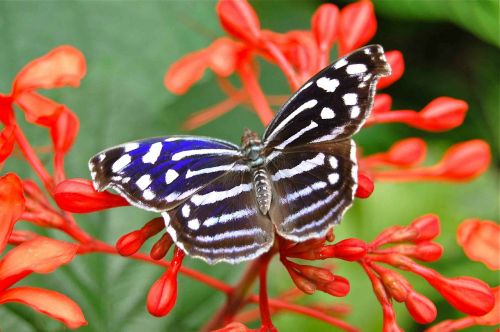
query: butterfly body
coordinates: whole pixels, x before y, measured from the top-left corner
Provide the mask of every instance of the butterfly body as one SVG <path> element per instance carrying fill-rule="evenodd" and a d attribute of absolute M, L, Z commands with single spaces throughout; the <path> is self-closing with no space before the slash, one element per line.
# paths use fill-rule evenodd
<path fill-rule="evenodd" d="M 235 263 L 254 258 L 269 250 L 274 241 L 275 234 L 296 242 L 324 236 L 333 225 L 339 223 L 347 209 L 351 206 L 357 186 L 356 146 L 351 138 L 362 126 L 372 107 L 377 79 L 390 73 L 382 48 L 375 44 L 353 52 L 324 69 L 303 85 L 281 109 L 266 130 L 261 140 L 256 133 L 245 129 L 241 147 L 221 140 L 192 136 L 173 136 L 153 138 L 128 143 L 105 150 L 92 158 L 88 164 L 97 190 L 114 189 L 133 205 L 162 214 L 168 232 L 178 247 L 192 256 L 201 258 L 210 263 L 221 261 Z"/>

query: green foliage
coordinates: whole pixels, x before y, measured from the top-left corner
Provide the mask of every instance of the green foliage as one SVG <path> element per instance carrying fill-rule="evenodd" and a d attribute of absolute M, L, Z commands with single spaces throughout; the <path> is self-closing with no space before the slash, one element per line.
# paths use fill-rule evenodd
<path fill-rule="evenodd" d="M 68 176 L 88 178 L 87 159 L 96 152 L 107 147 L 138 138 L 181 133 L 180 126 L 189 114 L 220 101 L 223 97 L 210 73 L 185 96 L 174 96 L 163 88 L 162 78 L 169 65 L 188 52 L 207 46 L 216 37 L 222 35 L 214 10 L 214 2 L 84 2 L 5 2 L 0 2 L 0 91 L 8 91 L 12 80 L 19 69 L 30 60 L 61 44 L 71 44 L 82 50 L 87 59 L 88 73 L 81 87 L 48 92 L 49 96 L 69 106 L 81 119 L 80 135 L 67 160 Z M 497 123 L 498 78 L 494 70 L 473 62 L 465 72 L 455 63 L 439 57 L 432 62 L 429 55 L 404 45 L 428 36 L 431 29 L 443 27 L 426 22 L 415 24 L 399 21 L 400 17 L 453 21 L 474 31 L 485 40 L 495 43 L 491 34 L 491 17 L 496 9 L 486 9 L 492 2 L 445 1 L 449 10 L 437 1 L 378 1 L 376 6 L 380 13 L 391 17 L 390 21 L 379 20 L 380 33 L 375 39 L 391 49 L 403 49 L 411 66 L 399 86 L 391 89 L 398 107 L 419 108 L 432 98 L 446 94 L 471 101 L 471 113 L 466 126 L 451 133 L 427 135 L 401 126 L 382 126 L 362 132 L 356 139 L 367 152 L 384 150 L 397 139 L 410 136 L 424 136 L 432 146 L 431 158 L 436 161 L 448 145 L 468 138 L 483 137 L 495 143 L 494 129 L 487 131 L 485 123 Z M 61 291 L 80 304 L 89 322 L 81 331 L 197 331 L 225 299 L 222 294 L 185 277 L 180 278 L 178 304 L 168 317 L 157 320 L 146 313 L 145 300 L 148 288 L 162 272 L 160 268 L 118 257 L 90 255 L 81 257 L 50 275 L 31 276 L 23 283 Z M 479 264 L 468 261 L 454 240 L 456 226 L 466 217 L 495 218 L 498 214 L 496 207 L 497 191 L 496 172 L 492 171 L 477 181 L 466 185 L 444 184 L 378 184 L 373 198 L 357 202 L 337 231 L 337 238 L 358 237 L 369 241 L 388 225 L 405 224 L 421 214 L 435 212 L 443 218 L 443 231 L 439 241 L 446 247 L 444 261 L 431 265 L 447 276 L 467 274 L 495 282 L 493 273 Z M 350 303 L 353 312 L 345 319 L 365 331 L 380 331 L 381 312 L 366 277 L 357 265 L 338 262 L 338 273 L 350 279 L 352 292 L 344 299 L 336 299 L 320 294 L 305 298 L 302 302 Z M 76 215 L 78 223 L 97 238 L 112 243 L 121 235 L 138 227 L 155 215 L 129 207 L 90 215 Z M 281 31 L 294 28 L 307 28 L 316 4 L 307 2 L 280 2 L 272 3 L 256 2 L 256 8 L 265 27 Z M 0 306 L 0 329 L 4 331 L 61 331 L 62 325 L 18 305 Z M 244 127 L 263 129 L 255 114 L 242 106 L 195 132 L 237 142 Z M 283 331 L 332 331 L 325 324 L 293 314 L 283 314 L 276 317 L 277 326 Z M 496 51 L 481 42 L 463 36 L 461 30 L 444 30 L 446 36 L 453 34 L 465 44 L 475 59 L 491 59 L 491 67 L 497 68 Z M 216 265 L 209 266 L 197 260 L 185 259 L 187 265 L 228 282 L 236 281 L 243 266 Z M 288 95 L 287 86 L 277 70 L 263 71 L 262 81 L 265 91 Z M 272 295 L 292 285 L 290 279 L 280 264 L 272 264 L 270 285 Z M 25 125 L 29 137 L 40 146 L 50 143 L 45 131 Z M 400 324 L 409 331 L 422 329 L 409 319 L 403 307 L 398 306 Z M 9 162 L 5 170 L 15 170 L 26 177 L 36 178 L 21 161 Z M 417 289 L 437 301 L 439 297 L 422 282 Z M 440 318 L 445 319 L 457 315 L 444 303 Z M 478 82 L 472 88 L 468 82 Z M 429 30 L 420 29 L 428 24 Z M 52 231 L 51 236 L 61 237 Z"/>
<path fill-rule="evenodd" d="M 498 47 L 500 46 L 499 29 L 499 2 L 495 0 L 423 0 L 419 1 L 411 0 L 374 0 L 378 13 L 399 19 L 425 21 L 447 21 L 455 24 L 469 31 L 485 41 L 490 43 Z"/>

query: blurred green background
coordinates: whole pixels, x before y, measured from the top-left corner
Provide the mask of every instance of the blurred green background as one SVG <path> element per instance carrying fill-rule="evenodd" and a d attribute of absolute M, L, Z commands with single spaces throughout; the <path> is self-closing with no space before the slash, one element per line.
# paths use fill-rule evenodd
<path fill-rule="evenodd" d="M 0 1 L 0 91 L 8 92 L 13 78 L 27 62 L 61 44 L 71 44 L 82 50 L 87 59 L 88 73 L 80 88 L 48 91 L 47 95 L 69 106 L 81 119 L 80 135 L 67 159 L 68 176 L 89 178 L 86 162 L 94 153 L 112 145 L 139 138 L 179 133 L 182 122 L 192 113 L 220 101 L 224 97 L 214 83 L 214 76 L 209 72 L 186 96 L 175 96 L 165 90 L 161 81 L 168 66 L 187 53 L 206 46 L 215 38 L 223 35 L 216 16 L 214 1 L 150 1 L 146 2 L 50 1 Z M 463 219 L 471 217 L 498 220 L 498 179 L 499 39 L 499 1 L 476 0 L 436 1 L 379 1 L 375 3 L 379 29 L 372 42 L 381 43 L 387 50 L 396 49 L 403 51 L 407 69 L 402 79 L 386 91 L 394 97 L 394 108 L 420 109 L 433 98 L 444 95 L 466 100 L 470 106 L 465 125 L 446 133 L 428 133 L 398 125 L 381 125 L 363 131 L 355 138 L 366 152 L 384 151 L 397 140 L 408 137 L 423 137 L 429 144 L 429 163 L 438 160 L 447 147 L 454 143 L 474 138 L 483 138 L 491 144 L 495 160 L 489 172 L 473 182 L 465 184 L 430 183 L 402 184 L 377 184 L 375 193 L 368 200 L 358 200 L 336 231 L 338 239 L 353 237 L 370 240 L 389 225 L 406 224 L 416 217 L 432 211 L 442 218 L 442 233 L 438 240 L 446 249 L 441 261 L 429 265 L 447 276 L 472 275 L 497 286 L 498 275 L 480 264 L 468 260 L 455 242 L 456 227 Z M 101 255 L 77 257 L 71 264 L 50 275 L 30 276 L 24 283 L 61 291 L 79 303 L 90 325 L 80 331 L 197 331 L 225 300 L 222 294 L 185 277 L 180 277 L 179 295 L 176 307 L 165 319 L 152 318 L 145 310 L 145 297 L 150 286 L 162 272 L 160 268 L 129 260 Z M 354 264 L 338 262 L 336 271 L 351 281 L 351 294 L 341 299 L 318 293 L 301 299 L 301 303 L 348 303 L 352 310 L 345 320 L 365 331 L 381 330 L 381 311 L 364 273 Z M 292 29 L 308 29 L 311 15 L 321 2 L 317 1 L 252 1 L 264 28 L 282 32 Z M 140 227 L 152 214 L 130 207 L 89 215 L 77 215 L 78 222 L 94 236 L 113 244 L 121 234 Z M 63 326 L 20 305 L 2 305 L 0 309 L 0 331 L 62 331 Z M 238 142 L 243 128 L 248 127 L 262 132 L 262 126 L 254 113 L 241 107 L 194 132 Z M 327 324 L 294 314 L 282 313 L 273 319 L 280 331 L 333 331 Z M 237 281 L 244 266 L 208 265 L 198 260 L 186 259 L 184 264 L 229 282 Z M 439 297 L 437 293 L 422 281 L 407 274 L 416 289 L 435 301 L 439 309 L 438 321 L 461 316 Z M 267 65 L 261 78 L 266 93 L 289 94 L 281 72 Z M 270 290 L 273 295 L 292 286 L 290 279 L 280 264 L 273 263 L 270 273 Z M 408 331 L 421 331 L 424 327 L 414 323 L 402 305 L 396 304 L 399 324 Z M 46 131 L 25 125 L 28 137 L 39 146 L 50 144 Z M 26 177 L 35 177 L 23 162 L 10 161 L 3 171 L 14 170 Z M 39 228 L 37 232 L 60 238 L 60 234 Z"/>

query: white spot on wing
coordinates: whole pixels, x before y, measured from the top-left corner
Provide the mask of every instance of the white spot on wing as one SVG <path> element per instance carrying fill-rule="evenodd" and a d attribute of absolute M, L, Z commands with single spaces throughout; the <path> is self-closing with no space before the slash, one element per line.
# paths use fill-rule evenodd
<path fill-rule="evenodd" d="M 98 158 L 101 163 L 105 158 L 106 156 L 104 153 L 100 153 L 102 154 L 99 154 Z"/>
<path fill-rule="evenodd" d="M 128 152 L 138 149 L 140 145 L 138 143 L 134 142 L 130 143 L 128 143 L 124 145 L 124 152 Z"/>
<path fill-rule="evenodd" d="M 363 73 L 367 71 L 367 69 L 366 65 L 362 64 L 350 64 L 352 65 L 348 65 L 346 69 L 347 74 L 353 75 L 355 74 L 359 74 Z"/>
<path fill-rule="evenodd" d="M 349 106 L 353 106 L 357 104 L 357 94 L 353 93 L 346 93 L 348 94 L 344 94 L 342 98 L 343 98 L 345 105 Z"/>
<path fill-rule="evenodd" d="M 149 189 L 147 189 L 143 191 L 143 198 L 146 200 L 151 200 L 155 198 L 156 197 L 155 193 L 151 190 Z"/>
<path fill-rule="evenodd" d="M 189 205 L 188 204 L 184 204 L 181 210 L 182 214 L 182 215 L 184 218 L 188 218 L 190 214 L 191 210 Z"/>
<path fill-rule="evenodd" d="M 335 113 L 334 112 L 331 108 L 325 107 L 324 107 L 321 112 L 321 118 L 324 119 L 331 119 L 335 117 Z"/>
<path fill-rule="evenodd" d="M 166 172 L 165 177 L 166 184 L 170 184 L 171 183 L 179 176 L 178 172 L 172 169 L 170 169 Z"/>
<path fill-rule="evenodd" d="M 128 154 L 124 154 L 117 160 L 113 163 L 112 167 L 112 171 L 115 173 L 119 172 L 120 171 L 128 165 L 131 161 L 131 156 Z"/>
<path fill-rule="evenodd" d="M 161 142 L 157 142 L 153 144 L 152 144 L 148 152 L 142 158 L 143 163 L 149 163 L 154 164 L 157 160 L 160 155 L 162 148 L 162 144 Z"/>
<path fill-rule="evenodd" d="M 333 65 L 334 69 L 338 69 L 348 64 L 347 60 L 345 59 L 341 59 L 339 60 Z"/>
<path fill-rule="evenodd" d="M 338 161 L 336 157 L 332 156 L 330 157 L 329 158 L 329 162 L 332 168 L 335 169 L 338 167 Z"/>
<path fill-rule="evenodd" d="M 198 230 L 200 226 L 200 223 L 198 219 L 192 219 L 188 221 L 188 227 L 193 230 Z"/>
<path fill-rule="evenodd" d="M 359 106 L 353 106 L 350 110 L 350 118 L 353 119 L 357 118 L 360 114 L 361 111 Z"/>
<path fill-rule="evenodd" d="M 152 182 L 151 176 L 147 174 L 142 176 L 136 181 L 136 185 L 140 188 L 138 189 L 144 190 L 149 187 L 149 186 Z"/>
<path fill-rule="evenodd" d="M 339 174 L 337 173 L 333 173 L 328 176 L 329 183 L 334 184 L 338 182 L 339 178 Z"/>
<path fill-rule="evenodd" d="M 330 79 L 326 77 L 320 77 L 316 82 L 317 86 L 321 88 L 327 92 L 334 92 L 336 89 L 340 84 L 339 80 L 335 79 Z"/>

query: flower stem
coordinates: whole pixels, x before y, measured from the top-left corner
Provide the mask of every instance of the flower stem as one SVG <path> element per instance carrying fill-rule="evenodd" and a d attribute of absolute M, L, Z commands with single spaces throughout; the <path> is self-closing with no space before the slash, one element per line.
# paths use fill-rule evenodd
<path fill-rule="evenodd" d="M 22 131 L 17 125 L 14 131 L 17 144 L 18 144 L 23 154 L 28 162 L 32 167 L 35 172 L 40 178 L 45 187 L 49 193 L 52 193 L 54 183 L 52 178 L 43 165 L 32 147 Z"/>
<path fill-rule="evenodd" d="M 260 283 L 259 296 L 259 305 L 261 317 L 262 331 L 277 331 L 272 322 L 269 307 L 269 300 L 267 290 L 267 274 L 268 268 L 270 261 L 275 254 L 271 252 L 272 253 L 267 253 L 260 258 L 261 263 L 260 268 L 259 279 Z"/>
<path fill-rule="evenodd" d="M 251 102 L 255 108 L 256 112 L 264 126 L 266 126 L 273 120 L 274 114 L 270 107 L 266 97 L 261 88 L 251 64 L 250 61 L 243 61 L 241 67 L 240 65 L 238 69 L 238 73 L 245 89 L 246 90 Z"/>

